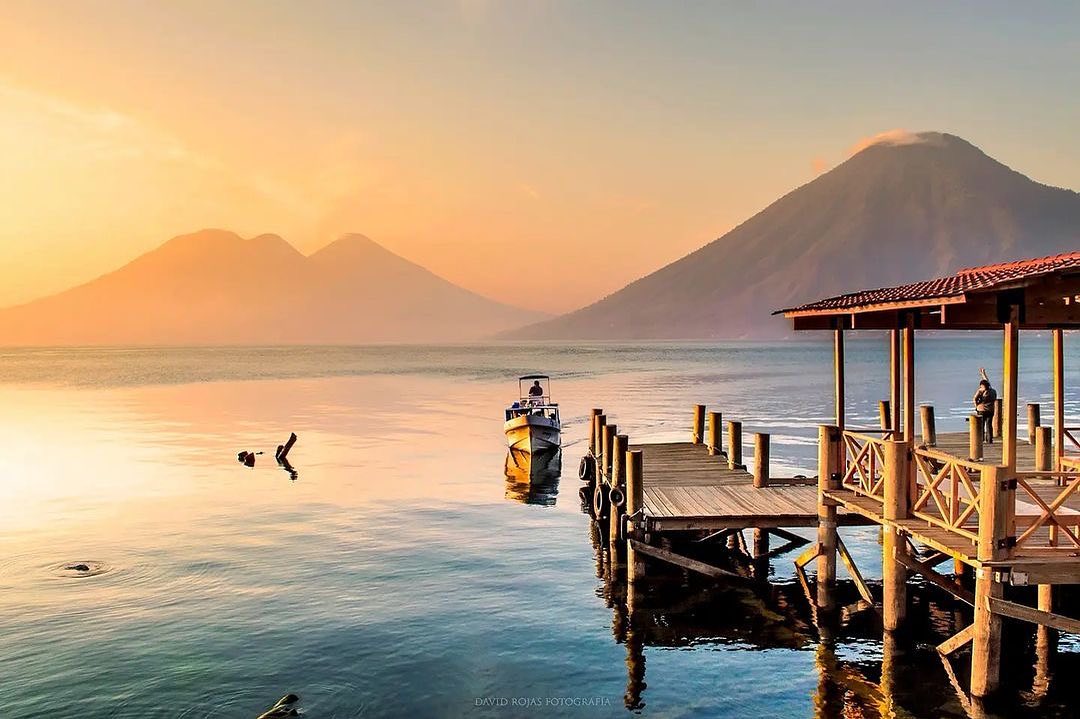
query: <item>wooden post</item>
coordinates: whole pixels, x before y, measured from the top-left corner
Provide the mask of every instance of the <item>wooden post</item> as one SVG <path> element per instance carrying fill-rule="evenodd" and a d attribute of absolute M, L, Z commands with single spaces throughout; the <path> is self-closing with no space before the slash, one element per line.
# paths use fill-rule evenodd
<path fill-rule="evenodd" d="M 595 458 L 597 447 L 597 433 L 596 429 L 597 425 L 597 418 L 603 414 L 603 410 L 599 408 L 592 408 L 590 416 L 590 426 L 589 447 L 589 451 Z"/>
<path fill-rule="evenodd" d="M 708 438 L 707 442 L 709 454 L 714 456 L 722 453 L 722 416 L 720 412 L 708 412 Z"/>
<path fill-rule="evenodd" d="M 928 446 L 936 446 L 936 422 L 935 418 L 934 407 L 930 405 L 922 405 L 920 409 L 921 430 L 923 443 Z"/>
<path fill-rule="evenodd" d="M 1036 429 L 1035 444 L 1035 467 L 1036 471 L 1051 471 L 1055 465 L 1052 441 L 1053 428 L 1041 426 Z"/>
<path fill-rule="evenodd" d="M 881 400 L 879 403 L 879 416 L 880 428 L 883 430 L 892 430 L 890 402 L 889 400 Z"/>
<path fill-rule="evenodd" d="M 835 608 L 836 561 L 837 543 L 837 505 L 835 501 L 826 497 L 824 492 L 839 489 L 840 485 L 841 430 L 835 426 L 821 425 L 819 429 L 818 480 L 818 543 L 819 553 L 817 559 L 817 604 L 821 610 L 830 611 Z"/>
<path fill-rule="evenodd" d="M 704 436 L 704 425 L 706 406 L 698 403 L 694 408 L 692 430 L 692 443 L 696 445 L 702 444 Z"/>
<path fill-rule="evenodd" d="M 900 341 L 901 333 L 899 329 L 894 329 L 889 332 L 890 358 L 890 404 L 891 412 L 889 429 L 893 430 L 893 439 L 900 439 L 902 430 L 901 422 L 902 376 L 901 342 Z"/>
<path fill-rule="evenodd" d="M 628 435 L 620 434 L 614 437 L 612 456 L 612 471 L 610 483 L 612 488 L 618 488 L 625 493 L 626 481 L 626 457 L 628 445 Z M 609 512 L 609 555 L 613 566 L 618 566 L 621 550 L 623 546 L 619 539 L 619 523 L 625 521 L 625 507 L 621 508 L 612 503 Z"/>
<path fill-rule="evenodd" d="M 846 411 L 845 400 L 845 352 L 844 331 L 841 327 L 834 330 L 834 401 L 836 426 L 842 431 L 845 426 Z"/>
<path fill-rule="evenodd" d="M 770 435 L 766 433 L 754 433 L 754 459 L 755 463 L 754 467 L 753 484 L 755 488 L 761 488 L 769 486 L 770 473 L 769 469 L 770 457 Z"/>
<path fill-rule="evenodd" d="M 1002 398 L 1003 402 L 1002 425 L 1002 464 L 1007 467 L 1011 474 L 1016 468 L 1017 446 L 1018 361 L 1019 345 L 1019 307 L 1014 305 L 1010 307 L 1009 318 L 1004 327 L 1003 350 L 1003 358 L 1004 376 Z"/>
<path fill-rule="evenodd" d="M 603 447 L 603 464 L 604 474 L 610 485 L 611 479 L 611 473 L 613 461 L 613 449 L 615 436 L 617 435 L 617 424 L 604 424 L 602 437 Z"/>
<path fill-rule="evenodd" d="M 1004 405 L 1003 401 L 1000 397 L 995 400 L 995 404 L 994 413 L 991 424 L 991 435 L 995 440 L 999 440 L 1002 435 L 1002 418 L 1004 410 Z"/>
<path fill-rule="evenodd" d="M 973 414 L 968 416 L 969 432 L 969 459 L 973 461 L 980 461 L 983 456 L 983 427 L 981 418 L 977 415 Z"/>
<path fill-rule="evenodd" d="M 597 480 L 601 480 L 602 468 L 603 438 L 603 428 L 606 424 L 606 415 L 601 414 L 596 417 L 596 423 L 594 443 L 596 448 L 594 456 L 597 460 L 596 467 Z"/>
<path fill-rule="evenodd" d="M 1054 401 L 1054 427 L 1053 448 L 1055 460 L 1054 465 L 1054 470 L 1060 470 L 1060 459 L 1064 454 L 1064 363 L 1063 330 L 1055 329 L 1052 333 L 1052 360 L 1053 367 L 1052 378 Z"/>
<path fill-rule="evenodd" d="M 905 321 L 905 326 L 902 333 L 903 393 L 903 434 L 902 439 L 913 443 L 915 436 L 915 346 L 914 317 L 909 314 Z"/>
<path fill-rule="evenodd" d="M 1000 680 L 1001 640 L 1001 618 L 990 610 L 990 598 L 1003 598 L 1003 584 L 994 580 L 994 571 L 991 567 L 979 566 L 976 572 L 976 579 L 974 631 L 972 646 L 970 687 L 973 696 L 985 697 L 997 689 Z M 1004 481 L 1012 473 L 1005 467 L 986 467 L 982 472 L 980 484 L 980 503 L 978 557 L 980 562 L 1006 560 L 1009 550 L 1005 541 L 1008 535 L 1008 504 L 1014 500 L 1015 489 L 1009 489 L 1008 483 Z"/>
<path fill-rule="evenodd" d="M 882 571 L 883 593 L 883 625 L 886 630 L 896 630 L 903 623 L 906 613 L 907 596 L 906 589 L 907 569 L 895 558 L 898 553 L 907 553 L 906 539 L 896 528 L 887 524 L 883 528 L 883 560 Z M 899 441 L 885 441 L 884 446 L 884 491 L 883 514 L 885 520 L 894 521 L 908 517 L 910 460 L 908 443 Z"/>
<path fill-rule="evenodd" d="M 626 509 L 628 517 L 632 517 L 637 514 L 643 505 L 643 456 L 640 450 L 627 452 L 626 461 L 627 504 Z M 642 558 L 638 557 L 630 543 L 628 532 L 627 549 L 627 578 L 628 584 L 632 584 L 645 576 L 645 568 Z"/>
<path fill-rule="evenodd" d="M 1041 426 L 1041 416 L 1040 405 L 1037 403 L 1028 403 L 1027 407 L 1028 429 L 1028 441 L 1029 445 L 1035 445 L 1037 429 Z"/>
<path fill-rule="evenodd" d="M 728 450 L 729 468 L 734 469 L 742 465 L 742 426 L 741 422 L 735 421 L 728 421 Z"/>

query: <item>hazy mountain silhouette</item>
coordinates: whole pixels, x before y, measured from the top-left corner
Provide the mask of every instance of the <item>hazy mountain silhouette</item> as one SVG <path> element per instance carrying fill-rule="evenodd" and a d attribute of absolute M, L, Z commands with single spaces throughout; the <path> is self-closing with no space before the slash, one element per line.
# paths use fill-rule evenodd
<path fill-rule="evenodd" d="M 768 318 L 770 311 L 850 290 L 887 286 L 951 273 L 961 267 L 1050 254 L 1080 248 L 1080 193 L 1039 184 L 1000 163 L 960 137 L 932 132 L 896 135 L 866 147 L 840 165 L 790 193 L 717 240 L 581 310 L 506 334 L 515 338 L 592 339 L 655 338 L 728 338 L 775 335 L 786 331 L 784 320 Z"/>
<path fill-rule="evenodd" d="M 307 258 L 276 234 L 245 239 L 224 230 L 205 230 L 177 237 L 115 271 L 83 285 L 22 305 L 0 310 L 0 344 L 236 344 L 449 341 L 476 339 L 544 316 L 504 305 L 467 291 L 394 254 L 362 235 L 346 235 Z"/>

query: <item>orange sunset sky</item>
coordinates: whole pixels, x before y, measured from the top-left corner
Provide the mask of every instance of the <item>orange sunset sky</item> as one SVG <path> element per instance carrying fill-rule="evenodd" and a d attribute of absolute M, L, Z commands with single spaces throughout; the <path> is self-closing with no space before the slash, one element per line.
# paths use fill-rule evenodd
<path fill-rule="evenodd" d="M 462 0 L 417 2 L 3 2 L 0 14 L 0 245 L 0 306 L 17 303 L 93 278 L 183 232 L 218 226 L 249 235 L 274 231 L 307 253 L 345 232 L 360 232 L 457 283 L 500 300 L 538 306 L 516 295 L 517 282 L 539 270 L 551 289 L 540 304 L 549 311 L 571 310 L 704 244 L 847 156 L 859 139 L 892 128 L 952 131 L 1041 182 L 1080 189 L 1078 10 L 1064 5 L 912 4 L 889 8 L 852 5 L 680 3 L 677 15 L 667 3 Z"/>

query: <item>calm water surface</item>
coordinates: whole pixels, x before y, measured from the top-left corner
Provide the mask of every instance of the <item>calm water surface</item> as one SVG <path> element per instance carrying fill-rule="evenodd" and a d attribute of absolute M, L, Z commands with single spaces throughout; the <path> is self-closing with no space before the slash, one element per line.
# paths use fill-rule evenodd
<path fill-rule="evenodd" d="M 298 693 L 307 717 L 626 716 L 629 710 L 654 717 L 758 717 L 851 716 L 851 706 L 867 706 L 859 716 L 965 716 L 931 647 L 949 634 L 950 601 L 927 590 L 916 591 L 910 647 L 885 647 L 871 621 L 855 617 L 833 641 L 821 644 L 791 573 L 791 555 L 774 558 L 769 588 L 711 587 L 692 578 L 659 579 L 645 593 L 653 621 L 647 630 L 628 622 L 619 585 L 605 579 L 594 529 L 580 507 L 576 474 L 590 406 L 602 406 L 635 440 L 684 438 L 693 402 L 708 402 L 753 431 L 772 432 L 774 464 L 814 472 L 816 426 L 831 415 L 830 346 L 802 343 L 228 349 L 0 350 L 0 715 L 15 717 L 255 717 L 286 692 Z M 548 371 L 564 413 L 564 477 L 541 497 L 506 483 L 501 409 L 515 394 L 518 373 Z M 940 429 L 961 429 L 980 366 L 1000 375 L 1000 347 L 995 339 L 951 338 L 919 342 L 919 400 L 935 403 Z M 1030 632 L 1009 636 L 1010 715 L 1077 716 L 1077 690 L 1063 681 L 1080 668 L 1078 642 L 1063 636 L 1044 691 L 1035 686 Z M 849 350 L 849 413 L 856 422 L 874 423 L 877 400 L 887 395 L 884 341 L 854 341 Z M 1048 337 L 1024 336 L 1022 401 L 1049 401 Z M 856 529 L 845 535 L 865 575 L 881 576 L 876 530 Z M 293 430 L 301 437 L 290 457 L 299 473 L 295 481 L 272 461 L 273 450 Z M 886 697 L 879 691 L 882 659 L 908 667 Z M 267 450 L 252 470 L 236 463 L 239 450 Z M 1080 353 L 1070 337 L 1069 377 L 1078 377 Z M 100 571 L 81 577 L 63 568 L 82 561 Z M 1080 416 L 1075 392 L 1068 412 Z"/>

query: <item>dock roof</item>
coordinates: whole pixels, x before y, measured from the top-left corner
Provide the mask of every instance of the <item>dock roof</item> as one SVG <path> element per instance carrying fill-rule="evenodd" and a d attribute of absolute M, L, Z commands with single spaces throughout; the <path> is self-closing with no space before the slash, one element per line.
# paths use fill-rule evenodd
<path fill-rule="evenodd" d="M 917 326 L 928 329 L 979 329 L 1001 327 L 999 307 L 1002 301 L 1021 306 L 1021 322 L 1032 328 L 1047 326 L 1080 327 L 1080 250 L 1046 257 L 967 268 L 952 275 L 898 286 L 864 290 L 831 297 L 774 312 L 795 320 L 795 329 L 826 329 L 843 324 L 850 328 L 891 329 L 901 314 L 917 318 Z"/>

